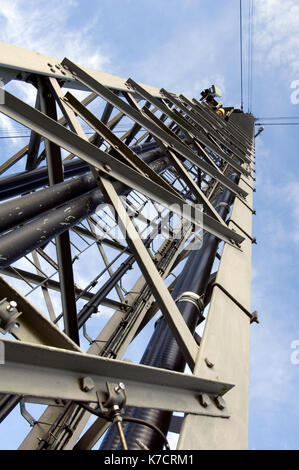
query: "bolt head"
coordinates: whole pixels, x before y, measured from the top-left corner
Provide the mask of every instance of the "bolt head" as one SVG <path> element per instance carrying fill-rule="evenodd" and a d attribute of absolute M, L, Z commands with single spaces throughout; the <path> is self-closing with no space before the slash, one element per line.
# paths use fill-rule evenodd
<path fill-rule="evenodd" d="M 223 410 L 226 406 L 225 400 L 220 396 L 216 396 L 218 397 L 215 397 L 215 403 L 218 409 Z"/>
<path fill-rule="evenodd" d="M 207 366 L 207 367 L 212 368 L 214 367 L 214 363 L 213 363 L 207 358 L 205 358 L 205 362 Z"/>
<path fill-rule="evenodd" d="M 119 385 L 115 387 L 115 391 L 116 393 L 120 393 L 120 391 L 124 391 L 125 390 L 125 386 L 124 383 L 120 382 L 122 383 L 117 384 Z"/>
<path fill-rule="evenodd" d="M 90 377 L 84 377 L 80 379 L 81 384 L 81 390 L 85 392 L 88 392 L 94 389 L 95 385 L 93 379 Z"/>
<path fill-rule="evenodd" d="M 13 310 L 17 307 L 17 303 L 14 301 L 10 301 L 8 306 L 7 307 L 7 311 L 11 312 Z"/>
<path fill-rule="evenodd" d="M 210 397 L 206 394 L 204 393 L 199 395 L 199 399 L 201 406 L 204 406 L 202 407 L 207 408 L 211 403 Z"/>

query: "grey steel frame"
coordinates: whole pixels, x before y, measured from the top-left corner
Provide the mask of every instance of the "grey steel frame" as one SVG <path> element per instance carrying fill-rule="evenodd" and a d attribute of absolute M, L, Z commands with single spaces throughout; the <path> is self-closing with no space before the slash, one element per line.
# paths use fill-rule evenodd
<path fill-rule="evenodd" d="M 66 59 L 62 61 L 0 43 L 0 73 L 5 83 L 14 80 L 28 81 L 37 89 L 35 109 L 4 90 L 0 111 L 30 130 L 29 144 L 0 165 L 0 175 L 9 171 L 17 206 L 8 192 L 0 211 L 0 270 L 0 300 L 17 302 L 9 311 L 20 314 L 9 332 L 16 340 L 0 339 L 5 351 L 5 364 L 1 365 L 0 390 L 0 421 L 20 402 L 22 415 L 31 422 L 32 429 L 19 449 L 91 449 L 107 429 L 107 421 L 100 418 L 81 436 L 90 415 L 79 403 L 86 402 L 95 407 L 104 402 L 107 395 L 107 384 L 125 382 L 127 405 L 184 412 L 185 418 L 175 425 L 179 435 L 178 449 L 246 448 L 248 423 L 248 377 L 250 320 L 239 307 L 250 310 L 251 223 L 253 186 L 254 125 L 252 116 L 234 114 L 228 123 L 222 120 L 204 103 L 135 82 L 81 67 Z M 191 226 L 201 227 L 225 242 L 215 283 L 224 287 L 224 291 L 214 286 L 203 336 L 199 345 L 187 326 L 171 294 L 178 277 L 166 288 L 165 280 L 188 254 L 184 247 L 192 239 Z M 160 309 L 191 370 L 191 375 L 131 363 L 121 360 L 128 346 Z M 84 259 L 85 251 L 96 246 L 104 267 L 84 288 L 77 284 L 76 259 Z M 169 236 L 155 252 L 153 239 L 158 229 L 162 231 L 166 219 L 161 217 L 161 207 L 180 218 L 179 229 L 186 228 L 178 241 Z M 110 319 L 92 339 L 87 332 L 91 315 L 100 306 L 116 309 Z M 227 189 L 235 196 L 230 222 L 224 223 L 214 206 L 216 195 Z M 17 180 L 32 179 L 44 161 L 48 183 L 41 179 L 28 195 Z M 104 208 L 94 215 L 100 202 L 113 207 L 126 244 L 110 234 L 115 222 Z M 39 420 L 31 420 L 24 406 L 26 401 L 47 404 L 47 408 Z M 39 291 L 47 310 L 42 313 L 28 301 L 23 287 L 30 285 L 30 293 Z M 124 276 L 136 264 L 142 274 L 129 291 L 123 287 Z M 156 210 L 158 222 L 146 218 L 142 212 L 149 200 Z M 69 180 L 66 162 L 76 157 L 87 164 L 76 167 Z M 63 88 L 88 91 L 89 95 L 81 102 Z M 52 300 L 53 292 L 60 292 L 62 313 L 58 316 Z M 147 224 L 150 235 L 143 241 L 137 220 Z M 80 346 L 80 327 L 90 344 L 89 350 Z M 21 162 L 25 162 L 25 173 L 19 176 L 13 167 Z M 109 277 L 97 292 L 92 291 L 104 274 Z M 24 284 L 18 290 L 7 281 L 6 277 Z M 103 104 L 102 116 L 98 119 L 95 103 Z M 190 214 L 180 219 L 185 204 L 189 204 Z M 81 388 L 84 376 L 92 385 L 87 389 Z M 125 120 L 130 126 L 128 130 L 117 131 Z M 89 139 L 81 120 L 93 131 Z M 18 260 L 28 263 L 26 269 L 14 264 Z M 229 177 L 233 171 L 238 178 L 237 184 Z M 195 207 L 195 203 L 203 203 L 203 213 Z M 125 206 L 121 194 L 130 195 Z M 118 299 L 108 297 L 114 288 Z M 208 407 L 205 402 L 207 394 L 212 400 Z M 112 261 L 110 250 L 118 251 Z M 14 245 L 10 258 L 7 248 Z M 57 108 L 64 114 L 58 120 Z M 62 150 L 69 152 L 63 161 Z M 137 145 L 129 148 L 134 138 Z M 41 234 L 34 238 L 33 230 Z M 82 300 L 89 302 L 82 308 Z M 0 322 L 4 322 L 1 309 Z"/>

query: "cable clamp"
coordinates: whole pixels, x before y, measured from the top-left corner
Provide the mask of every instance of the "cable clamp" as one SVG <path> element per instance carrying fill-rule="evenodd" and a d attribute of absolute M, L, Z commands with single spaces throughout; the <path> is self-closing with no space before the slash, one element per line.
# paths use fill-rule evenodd
<path fill-rule="evenodd" d="M 17 310 L 17 303 L 14 301 L 8 301 L 6 297 L 0 301 L 0 332 L 4 334 L 5 334 L 11 331 L 11 329 L 15 326 L 17 318 L 21 315 L 23 314 Z"/>
<path fill-rule="evenodd" d="M 228 207 L 231 205 L 226 202 L 221 202 L 217 204 L 215 208 L 216 209 L 219 207 Z"/>
<path fill-rule="evenodd" d="M 187 291 L 183 293 L 175 300 L 176 304 L 180 302 L 189 302 L 193 304 L 196 308 L 198 311 L 200 317 L 202 317 L 202 313 L 204 309 L 204 303 L 203 299 L 204 295 L 200 296 L 193 292 Z"/>
<path fill-rule="evenodd" d="M 112 383 L 106 382 L 107 394 L 105 402 L 101 402 L 98 398 L 98 402 L 101 412 L 111 419 L 117 410 L 118 413 L 125 405 L 126 403 L 126 394 L 125 385 L 122 383 Z"/>

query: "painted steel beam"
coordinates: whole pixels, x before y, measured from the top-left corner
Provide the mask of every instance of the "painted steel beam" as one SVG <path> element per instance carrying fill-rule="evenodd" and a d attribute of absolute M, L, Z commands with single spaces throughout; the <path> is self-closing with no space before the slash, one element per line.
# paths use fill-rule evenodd
<path fill-rule="evenodd" d="M 66 87 L 86 90 L 86 88 L 78 83 L 74 77 L 68 74 L 61 68 L 59 59 L 32 51 L 6 43 L 0 41 L 0 72 L 2 77 L 6 83 L 12 79 L 25 80 L 32 74 L 42 76 L 52 77 L 63 81 Z M 83 68 L 89 73 L 102 82 L 109 88 L 122 91 L 127 91 L 125 84 L 126 80 L 117 76 L 107 73 L 88 68 Z M 157 88 L 148 85 L 144 85 L 148 90 L 156 96 L 159 93 Z"/>
<path fill-rule="evenodd" d="M 19 327 L 13 327 L 11 331 L 14 337 L 21 341 L 44 345 L 75 351 L 82 351 L 79 347 L 64 333 L 45 316 L 38 311 L 35 306 L 30 303 L 28 299 L 19 292 L 0 275 L 0 294 L 4 299 L 5 297 L 11 301 L 16 301 L 18 310 L 23 313 L 18 319 Z"/>
<path fill-rule="evenodd" d="M 201 132 L 183 116 L 173 111 L 160 100 L 149 95 L 150 94 L 139 85 L 131 79 L 128 79 L 126 83 L 135 91 L 160 109 L 164 113 L 168 115 L 183 131 L 186 131 L 195 137 L 203 145 L 207 147 L 215 153 L 221 158 L 228 162 L 234 169 L 240 173 L 248 173 L 237 162 L 218 147 L 206 136 Z M 194 122 L 198 125 L 199 118 L 196 114 L 190 112 L 180 101 L 176 99 L 170 94 L 166 92 L 166 90 L 161 89 L 160 94 L 165 97 L 174 105 L 178 108 L 182 109 L 187 115 L 191 117 Z"/>
<path fill-rule="evenodd" d="M 144 175 L 147 175 L 151 180 L 178 196 L 177 191 L 173 188 L 155 172 L 131 149 L 124 143 L 103 123 L 92 113 L 75 98 L 69 91 L 64 98 L 65 100 L 73 110 L 80 117 L 99 134 L 103 137 L 103 139 L 111 145 L 116 152 L 115 156 L 119 155 L 124 163 L 129 165 Z"/>
<path fill-rule="evenodd" d="M 162 187 L 115 158 L 97 148 L 74 133 L 53 120 L 15 97 L 6 91 L 4 91 L 4 104 L 0 104 L 0 111 L 42 135 L 46 139 L 67 150 L 81 158 L 99 170 L 111 176 L 159 203 L 168 208 L 179 215 L 184 214 L 185 205 L 185 201 Z M 220 224 L 216 235 L 213 229 L 207 226 L 204 228 L 228 243 L 232 240 L 238 244 L 244 240 L 244 237 L 229 229 Z M 194 207 L 190 205 L 190 214 L 186 212 L 185 217 L 192 223 L 198 226 L 198 222 L 201 218 L 199 211 Z M 184 144 L 181 144 L 185 152 L 187 149 Z M 230 180 L 222 175 L 225 180 L 230 181 Z M 104 87 L 107 92 L 111 91 Z M 114 97 L 118 99 L 115 95 L 111 92 Z M 235 184 L 230 182 L 229 185 Z"/>
<path fill-rule="evenodd" d="M 127 404 L 131 406 L 141 406 L 200 414 L 204 412 L 197 397 L 201 393 L 207 393 L 213 396 L 223 395 L 233 388 L 233 384 L 207 380 L 184 374 L 122 361 L 118 361 L 44 346 L 40 346 L 12 341 L 0 340 L 4 346 L 5 362 L 1 367 L 0 384 L 0 393 L 12 393 L 33 397 L 60 399 L 96 403 L 105 401 L 107 391 L 106 382 L 115 383 L 123 382 L 126 386 Z M 95 385 L 93 389 L 88 392 L 81 391 L 81 381 L 83 377 L 91 377 Z"/>
<path fill-rule="evenodd" d="M 234 134 L 228 131 L 227 126 L 228 122 L 223 119 L 223 126 L 219 126 L 218 122 L 216 126 L 215 123 L 211 118 L 211 112 L 204 112 L 201 108 L 201 111 L 195 107 L 195 103 L 194 103 L 189 99 L 183 95 L 179 95 L 179 99 L 187 106 L 193 111 L 201 117 L 209 127 L 213 129 L 214 133 L 214 138 L 218 138 L 219 133 L 222 137 L 222 139 L 227 139 L 236 147 L 237 147 L 243 156 L 241 160 L 247 163 L 251 161 L 246 156 L 247 149 L 243 142 L 240 142 L 240 140 L 236 139 Z"/>
<path fill-rule="evenodd" d="M 118 218 L 118 223 L 123 234 L 126 238 L 128 244 L 137 261 L 139 266 L 155 297 L 159 303 L 160 307 L 173 334 L 181 348 L 183 354 L 192 371 L 196 360 L 198 349 L 197 345 L 193 337 L 158 271 L 150 255 L 128 215 L 111 182 L 102 176 L 101 181 L 102 190 L 112 205 Z"/>
<path fill-rule="evenodd" d="M 252 242 L 248 237 L 242 246 L 242 252 L 236 253 L 225 245 L 221 258 L 218 272 L 216 278 L 216 283 L 223 287 L 230 295 L 228 296 L 220 287 L 214 287 L 204 332 L 200 346 L 194 374 L 203 377 L 212 379 L 218 377 L 229 381 L 233 381 L 236 385 L 226 399 L 226 405 L 231 411 L 231 418 L 225 422 L 216 418 L 185 416 L 177 449 L 218 450 L 246 449 L 248 445 L 248 408 L 249 374 L 250 324 L 250 320 L 243 310 L 240 305 L 249 311 L 250 305 L 251 258 Z M 252 224 L 252 212 L 236 198 L 234 205 L 231 218 L 239 224 L 251 236 Z M 251 208 L 252 202 L 252 191 L 247 201 Z M 213 364 L 212 368 L 207 367 L 206 358 Z M 244 186 L 246 182 L 240 181 L 240 185 Z M 250 118 L 243 116 L 243 120 Z"/>
<path fill-rule="evenodd" d="M 56 247 L 59 270 L 59 275 L 61 290 L 61 295 L 65 332 L 76 344 L 80 344 L 74 286 L 74 278 L 72 264 L 72 258 L 69 231 L 67 230 L 56 237 Z M 60 147 L 51 141 L 45 138 L 45 147 L 50 187 L 60 183 L 64 180 L 62 160 Z M 48 79 L 42 79 L 38 79 L 39 96 L 41 112 L 48 116 L 55 121 L 57 120 L 56 101 L 52 94 L 49 93 L 50 89 Z"/>
<path fill-rule="evenodd" d="M 31 133 L 28 150 L 26 166 L 26 171 L 30 171 L 36 168 L 38 156 L 39 149 L 41 141 L 41 136 L 33 131 Z M 35 106 L 36 109 L 40 110 L 40 94 L 39 90 L 37 90 L 37 94 Z"/>
<path fill-rule="evenodd" d="M 237 149 L 236 149 L 223 139 L 221 135 L 216 134 L 207 129 L 203 120 L 199 114 L 195 113 L 183 104 L 177 97 L 163 89 L 161 89 L 160 92 L 162 96 L 166 98 L 173 104 L 183 111 L 185 115 L 192 119 L 196 124 L 200 125 L 205 132 L 209 135 L 210 134 L 215 138 L 229 150 L 231 151 L 233 155 L 237 157 L 244 164 L 244 155 Z M 231 165 L 236 168 L 239 168 L 239 172 L 242 172 L 236 162 L 218 147 L 218 150 L 213 146 L 212 150 Z M 205 138 L 206 142 L 210 142 L 208 138 Z M 207 145 L 209 148 L 209 144 L 204 144 Z"/>
<path fill-rule="evenodd" d="M 246 197 L 248 193 L 240 188 L 223 175 L 218 172 L 208 164 L 199 158 L 194 152 L 162 130 L 139 111 L 130 106 L 113 93 L 101 83 L 88 74 L 81 68 L 67 59 L 63 59 L 62 64 L 72 72 L 74 72 L 77 79 L 82 83 L 89 87 L 89 89 L 95 92 L 107 101 L 109 102 L 125 114 L 150 132 L 154 136 L 158 139 L 163 141 L 167 145 L 173 145 L 173 148 L 212 177 L 216 178 L 220 182 L 234 193 Z"/>

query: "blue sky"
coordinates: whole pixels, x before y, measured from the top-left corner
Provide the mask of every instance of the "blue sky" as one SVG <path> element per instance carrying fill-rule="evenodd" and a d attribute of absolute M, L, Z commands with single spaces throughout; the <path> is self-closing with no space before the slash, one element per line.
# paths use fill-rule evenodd
<path fill-rule="evenodd" d="M 49 1 L 0 0 L 0 40 L 60 58 L 65 56 L 84 65 L 153 85 L 197 97 L 203 88 L 215 82 L 222 88 L 224 104 L 240 106 L 239 15 L 239 0 L 216 0 L 212 2 L 205 0 L 83 0 L 55 0 Z M 257 176 L 255 200 L 254 233 L 258 241 L 253 251 L 252 309 L 259 311 L 260 325 L 252 325 L 251 348 L 250 432 L 250 449 L 298 449 L 298 410 L 299 366 L 291 363 L 291 343 L 299 338 L 298 305 L 299 198 L 298 163 L 298 126 L 266 126 L 264 133 L 256 139 L 256 163 Z M 254 0 L 255 7 L 253 57 L 253 112 L 255 116 L 299 116 L 299 106 L 291 103 L 291 82 L 299 79 L 299 3 L 295 0 Z M 244 102 L 247 110 L 247 24 L 248 0 L 243 0 L 244 22 Z M 0 115 L 0 128 L 8 123 Z M 32 102 L 33 96 L 29 89 L 27 98 Z M 14 438 L 10 436 L 10 445 L 14 446 Z"/>

